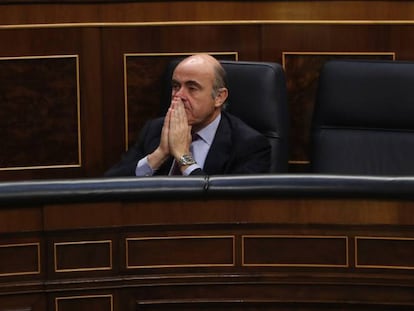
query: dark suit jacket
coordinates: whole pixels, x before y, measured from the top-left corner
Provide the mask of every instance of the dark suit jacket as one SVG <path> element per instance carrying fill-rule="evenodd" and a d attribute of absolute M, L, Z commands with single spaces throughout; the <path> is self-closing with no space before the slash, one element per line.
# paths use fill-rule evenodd
<path fill-rule="evenodd" d="M 222 111 L 222 116 L 214 139 L 205 161 L 203 170 L 194 170 L 191 175 L 243 174 L 268 173 L 270 169 L 270 164 L 271 148 L 267 138 L 255 130 L 251 128 L 238 118 Z M 151 153 L 158 147 L 164 118 L 159 118 L 147 122 L 140 134 L 138 141 L 129 149 L 120 162 L 106 172 L 104 176 L 135 176 L 135 169 L 139 160 Z M 167 175 L 172 164 L 172 157 L 156 171 L 155 175 Z"/>

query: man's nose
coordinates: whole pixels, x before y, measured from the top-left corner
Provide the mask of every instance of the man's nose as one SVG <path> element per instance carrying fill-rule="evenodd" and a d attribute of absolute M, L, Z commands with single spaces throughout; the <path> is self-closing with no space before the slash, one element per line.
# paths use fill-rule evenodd
<path fill-rule="evenodd" d="M 177 96 L 181 96 L 183 93 L 184 88 L 182 87 L 183 86 L 179 87 L 176 91 L 175 95 Z"/>
<path fill-rule="evenodd" d="M 181 86 L 181 87 L 174 90 L 173 93 L 174 96 L 179 97 L 182 99 L 184 99 L 186 94 L 185 93 L 185 88 Z"/>

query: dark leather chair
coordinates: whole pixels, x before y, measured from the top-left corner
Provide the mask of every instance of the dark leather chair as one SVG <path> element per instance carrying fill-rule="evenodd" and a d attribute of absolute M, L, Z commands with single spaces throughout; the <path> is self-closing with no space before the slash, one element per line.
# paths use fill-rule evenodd
<path fill-rule="evenodd" d="M 227 83 L 229 91 L 229 96 L 225 107 L 226 111 L 240 118 L 249 125 L 263 134 L 268 138 L 272 148 L 272 159 L 271 172 L 286 172 L 288 169 L 288 118 L 287 95 L 285 78 L 283 69 L 278 63 L 262 62 L 234 61 L 224 61 L 220 61 L 227 73 Z M 164 77 L 164 83 L 166 86 L 162 97 L 161 110 L 162 115 L 167 111 L 171 98 L 171 84 L 170 84 L 172 73 L 179 60 L 174 60 L 169 64 Z"/>
<path fill-rule="evenodd" d="M 315 173 L 341 174 L 380 175 L 414 175 L 414 63 L 393 61 L 350 61 L 331 61 L 326 63 L 321 71 L 313 120 L 311 143 L 311 171 Z"/>

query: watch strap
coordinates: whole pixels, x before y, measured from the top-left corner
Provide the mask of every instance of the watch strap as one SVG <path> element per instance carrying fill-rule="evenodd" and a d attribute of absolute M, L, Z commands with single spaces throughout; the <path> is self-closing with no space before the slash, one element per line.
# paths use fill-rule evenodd
<path fill-rule="evenodd" d="M 191 154 L 184 154 L 179 158 L 178 163 L 181 166 L 188 166 L 194 164 L 196 164 L 196 162 L 193 158 Z"/>

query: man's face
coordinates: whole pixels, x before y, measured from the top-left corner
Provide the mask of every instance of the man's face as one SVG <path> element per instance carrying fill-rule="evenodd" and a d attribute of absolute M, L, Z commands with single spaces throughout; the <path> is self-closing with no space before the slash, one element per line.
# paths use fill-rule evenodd
<path fill-rule="evenodd" d="M 172 98 L 183 102 L 186 112 L 189 125 L 191 125 L 198 130 L 206 126 L 219 114 L 221 105 L 222 104 L 218 98 L 219 96 L 215 98 L 212 97 L 213 92 L 214 70 L 213 64 L 202 58 L 195 57 L 184 61 L 177 66 L 173 74 L 172 83 Z"/>

